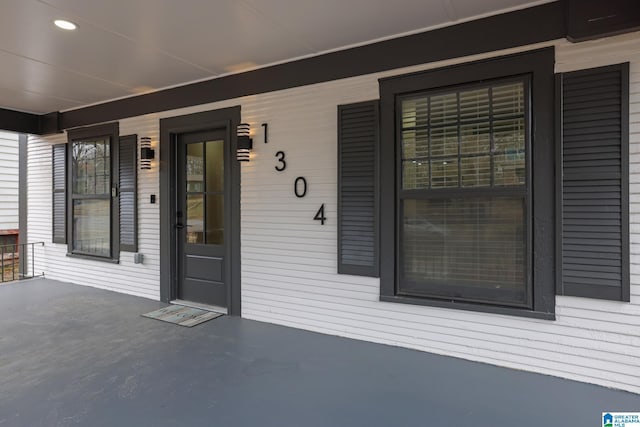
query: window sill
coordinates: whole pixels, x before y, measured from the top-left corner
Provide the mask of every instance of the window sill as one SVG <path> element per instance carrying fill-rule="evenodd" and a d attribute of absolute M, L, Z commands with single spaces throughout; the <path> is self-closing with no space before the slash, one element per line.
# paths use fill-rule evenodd
<path fill-rule="evenodd" d="M 113 264 L 119 264 L 119 259 L 106 258 L 87 255 L 71 253 L 67 253 L 66 256 L 71 258 L 75 258 L 95 261 Z"/>
<path fill-rule="evenodd" d="M 381 295 L 379 299 L 384 302 L 429 306 L 462 310 L 497 314 L 548 320 L 556 320 L 555 314 L 507 307 L 496 306 L 459 302 L 422 298 L 399 296 L 391 296 Z"/>

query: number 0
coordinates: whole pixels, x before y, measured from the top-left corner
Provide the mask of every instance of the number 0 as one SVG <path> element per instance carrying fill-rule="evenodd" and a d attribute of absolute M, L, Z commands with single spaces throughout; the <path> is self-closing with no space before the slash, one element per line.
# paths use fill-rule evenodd
<path fill-rule="evenodd" d="M 299 198 L 301 198 L 305 196 L 307 191 L 307 183 L 305 178 L 303 177 L 299 177 L 295 179 L 294 187 L 294 191 L 295 195 Z M 299 183 L 302 183 L 302 191 L 299 191 Z"/>

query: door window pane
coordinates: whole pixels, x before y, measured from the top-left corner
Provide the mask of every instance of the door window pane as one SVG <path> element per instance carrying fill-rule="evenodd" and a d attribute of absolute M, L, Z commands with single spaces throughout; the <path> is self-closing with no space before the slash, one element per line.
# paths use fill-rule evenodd
<path fill-rule="evenodd" d="M 204 228 L 204 194 L 188 194 L 186 202 L 187 219 L 186 226 L 186 242 L 192 244 L 205 243 Z"/>
<path fill-rule="evenodd" d="M 187 243 L 194 244 L 224 244 L 224 140 L 219 140 L 187 144 L 186 156 L 187 185 L 186 202 L 186 213 L 187 213 L 185 238 Z"/>
<path fill-rule="evenodd" d="M 110 257 L 110 200 L 106 199 L 90 200 L 79 200 L 77 199 L 73 201 L 73 245 L 74 251 L 87 254 L 106 257 Z"/>
<path fill-rule="evenodd" d="M 186 168 L 187 192 L 200 192 L 204 191 L 204 174 L 203 143 L 199 142 L 197 143 L 193 143 L 187 144 L 186 148 L 187 152 L 186 157 Z"/>
<path fill-rule="evenodd" d="M 221 194 L 217 194 L 213 195 L 209 194 L 206 197 L 206 244 L 224 244 L 224 196 Z"/>
<path fill-rule="evenodd" d="M 224 191 L 224 143 L 221 139 L 217 141 L 212 141 L 206 142 L 206 192 L 215 192 Z"/>

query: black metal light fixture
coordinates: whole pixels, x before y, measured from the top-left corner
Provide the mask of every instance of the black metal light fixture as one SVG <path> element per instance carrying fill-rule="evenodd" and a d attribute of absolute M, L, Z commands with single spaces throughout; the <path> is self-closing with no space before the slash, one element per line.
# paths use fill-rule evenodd
<path fill-rule="evenodd" d="M 252 148 L 252 140 L 250 137 L 250 124 L 246 123 L 242 123 L 237 126 L 237 160 L 242 162 L 246 162 L 250 161 L 250 152 Z"/>
<path fill-rule="evenodd" d="M 141 137 L 140 142 L 140 169 L 147 170 L 151 169 L 151 163 L 155 156 L 155 150 L 151 148 L 151 137 Z"/>

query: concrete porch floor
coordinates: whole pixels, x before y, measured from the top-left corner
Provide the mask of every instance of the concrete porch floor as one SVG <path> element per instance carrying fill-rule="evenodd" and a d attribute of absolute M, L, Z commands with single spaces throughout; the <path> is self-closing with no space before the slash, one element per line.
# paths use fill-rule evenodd
<path fill-rule="evenodd" d="M 0 427 L 9 426 L 329 426 L 528 426 L 557 425 L 582 427 L 601 425 L 601 411 L 640 411 L 640 396 L 597 386 L 404 349 L 329 336 L 227 316 L 188 329 L 139 316 L 164 304 L 136 297 L 44 279 L 0 285 Z"/>

